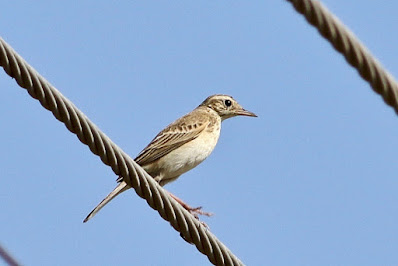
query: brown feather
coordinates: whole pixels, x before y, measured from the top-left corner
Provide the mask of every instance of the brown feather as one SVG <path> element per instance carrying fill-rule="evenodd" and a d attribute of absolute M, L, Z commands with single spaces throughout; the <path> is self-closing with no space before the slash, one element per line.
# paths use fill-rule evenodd
<path fill-rule="evenodd" d="M 200 119 L 203 117 L 201 114 L 207 111 L 199 109 L 205 109 L 202 107 L 198 107 L 197 110 L 199 112 L 193 112 L 186 115 L 172 123 L 168 126 L 155 137 L 139 154 L 135 159 L 136 162 L 142 166 L 149 164 L 155 161 L 188 142 L 198 137 L 201 132 L 206 128 L 210 121 L 206 119 Z M 181 123 L 181 120 L 184 120 L 184 123 Z"/>

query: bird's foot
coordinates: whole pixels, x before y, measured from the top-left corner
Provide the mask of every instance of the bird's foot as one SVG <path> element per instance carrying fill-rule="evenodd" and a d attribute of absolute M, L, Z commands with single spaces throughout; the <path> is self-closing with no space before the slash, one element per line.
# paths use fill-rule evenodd
<path fill-rule="evenodd" d="M 174 199 L 185 209 L 190 213 L 198 220 L 199 220 L 199 215 L 209 216 L 207 217 L 209 217 L 213 215 L 213 213 L 202 211 L 202 206 L 198 207 L 192 207 L 173 194 L 169 192 L 169 195 Z M 205 225 L 203 222 L 201 223 Z M 207 224 L 206 227 L 208 228 Z"/>
<path fill-rule="evenodd" d="M 202 206 L 196 207 L 190 207 L 189 205 L 185 204 L 184 203 L 183 207 L 197 219 L 199 220 L 199 215 L 207 216 L 209 217 L 213 215 L 213 213 L 203 211 L 202 208 Z"/>

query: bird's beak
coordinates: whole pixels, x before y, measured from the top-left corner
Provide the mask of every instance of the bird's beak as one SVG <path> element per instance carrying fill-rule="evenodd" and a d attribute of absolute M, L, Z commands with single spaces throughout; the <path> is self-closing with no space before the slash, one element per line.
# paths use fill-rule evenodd
<path fill-rule="evenodd" d="M 253 117 L 257 117 L 257 115 L 252 112 L 246 110 L 242 108 L 241 110 L 237 110 L 235 113 L 237 114 L 235 115 L 248 116 Z"/>

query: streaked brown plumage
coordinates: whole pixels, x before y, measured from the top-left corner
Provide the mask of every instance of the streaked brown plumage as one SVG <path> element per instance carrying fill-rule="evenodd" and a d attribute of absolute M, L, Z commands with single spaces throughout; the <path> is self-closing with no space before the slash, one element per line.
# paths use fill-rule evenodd
<path fill-rule="evenodd" d="M 135 160 L 150 175 L 162 186 L 177 179 L 180 175 L 190 170 L 195 167 L 210 155 L 216 145 L 220 134 L 221 122 L 228 118 L 239 115 L 257 117 L 254 113 L 247 111 L 240 106 L 231 96 L 218 94 L 210 96 L 191 112 L 173 122 L 158 134 L 138 155 Z M 99 210 L 120 193 L 130 188 L 121 178 L 117 178 L 118 185 L 86 218 L 83 222 L 86 222 L 96 214 Z M 208 214 L 199 210 L 201 208 L 192 208 L 170 193 L 181 205 L 197 217 L 197 214 Z"/>

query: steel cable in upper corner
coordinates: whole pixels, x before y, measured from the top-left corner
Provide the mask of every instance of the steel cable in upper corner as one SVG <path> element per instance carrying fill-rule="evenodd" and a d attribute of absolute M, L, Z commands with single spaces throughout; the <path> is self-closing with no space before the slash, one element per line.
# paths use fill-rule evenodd
<path fill-rule="evenodd" d="M 292 3 L 296 11 L 304 15 L 308 22 L 317 28 L 320 34 L 330 42 L 336 50 L 343 54 L 349 64 L 356 68 L 361 77 L 367 81 L 376 93 L 380 94 L 387 104 L 394 108 L 395 111 L 398 115 L 398 85 L 396 81 L 388 71 L 384 69 L 380 63 L 375 58 L 357 38 L 339 20 L 318 1 L 314 0 L 286 0 Z"/>
<path fill-rule="evenodd" d="M 40 101 L 43 107 L 51 111 L 56 118 L 65 124 L 69 131 L 77 135 L 80 141 L 88 146 L 93 153 L 99 156 L 104 163 L 110 166 L 116 175 L 122 176 L 124 181 L 134 188 L 136 192 L 140 197 L 144 198 L 151 207 L 159 212 L 160 216 L 169 222 L 175 230 L 179 231 L 185 240 L 194 244 L 201 253 L 205 254 L 212 263 L 218 265 L 242 265 L 242 263 L 233 253 L 196 219 L 173 199 L 169 196 L 167 192 L 154 181 L 152 177 L 148 174 L 102 132 L 75 106 L 54 87 L 38 73 L 0 37 L 0 64 L 4 69 L 6 73 L 16 80 L 19 85 L 27 90 L 32 97 Z"/>

